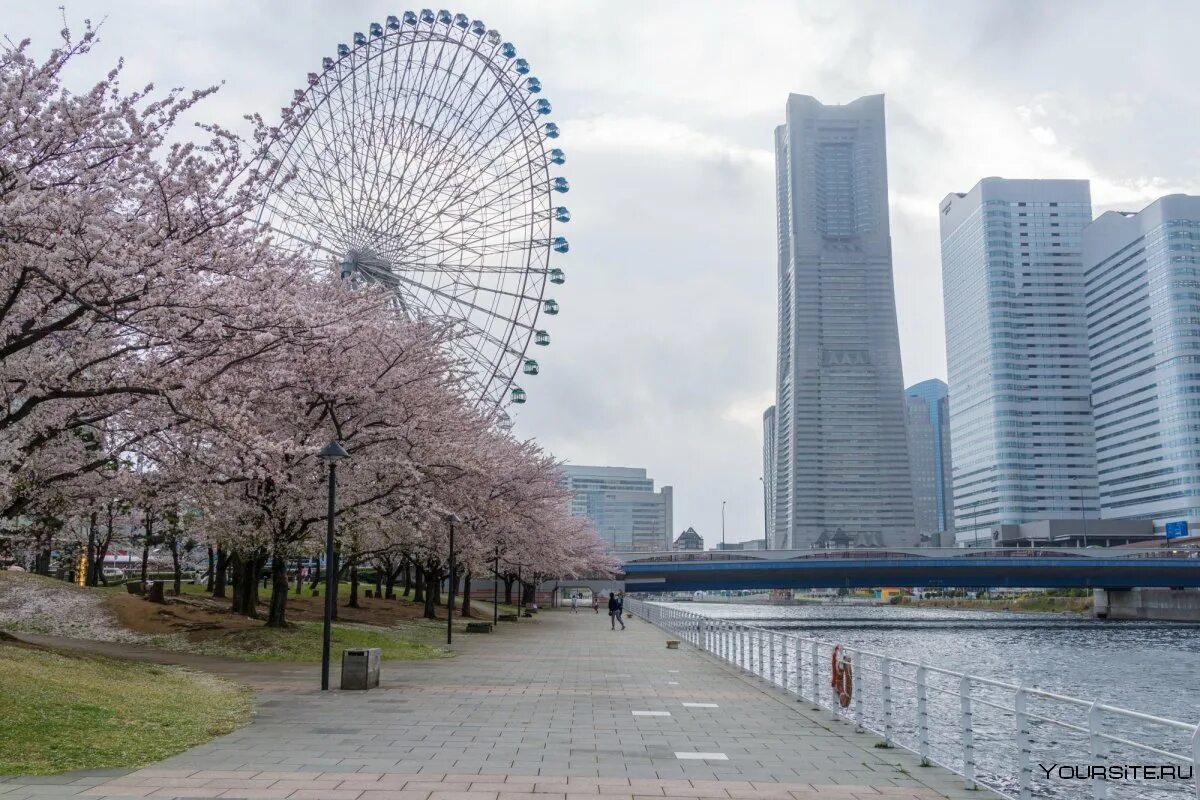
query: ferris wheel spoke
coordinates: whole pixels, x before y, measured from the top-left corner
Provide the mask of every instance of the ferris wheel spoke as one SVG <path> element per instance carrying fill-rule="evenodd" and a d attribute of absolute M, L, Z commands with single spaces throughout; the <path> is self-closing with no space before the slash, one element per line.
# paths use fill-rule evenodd
<path fill-rule="evenodd" d="M 313 249 L 323 252 L 339 260 L 344 257 L 344 253 L 339 253 L 332 249 L 318 242 L 283 229 L 269 226 L 272 231 Z"/>
<path fill-rule="evenodd" d="M 506 171 L 495 176 L 492 180 L 477 188 L 475 193 L 478 197 L 483 190 L 491 188 L 500 180 L 517 176 L 530 163 L 525 161 L 516 161 L 513 166 Z M 461 190 L 446 201 L 444 205 L 433 215 L 440 216 L 445 213 L 453 203 L 463 201 L 467 196 Z M 488 165 L 494 164 L 499 155 L 491 160 Z M 514 144 L 510 144 L 509 150 L 516 144 L 514 139 Z"/>
<path fill-rule="evenodd" d="M 524 141 L 517 137 L 513 137 L 504 148 L 497 153 L 489 160 L 482 165 L 482 172 L 490 169 L 494 164 L 519 146 Z M 445 177 L 429 188 L 434 191 L 427 191 L 419 202 L 435 196 L 437 192 L 445 189 L 453 177 L 453 173 L 447 169 Z M 500 131 L 496 131 L 478 150 L 472 151 L 472 155 L 479 153 L 498 138 Z M 477 143 L 477 139 L 473 138 L 467 143 L 473 145 Z M 516 120 L 518 115 L 514 114 L 509 122 Z M 477 131 L 476 135 L 482 134 L 482 128 Z M 511 168 L 505 172 L 511 172 Z"/>
<path fill-rule="evenodd" d="M 503 107 L 505 100 L 512 102 L 517 93 L 511 89 L 506 92 L 503 92 L 504 96 L 489 116 L 485 117 L 482 121 L 466 140 L 460 144 L 468 147 L 473 146 L 486 131 L 488 129 L 488 125 L 499 109 Z M 453 136 L 447 136 L 445 142 L 457 141 L 457 131 L 455 131 Z M 434 163 L 445 163 L 445 159 L 439 159 Z M 464 115 L 464 123 L 467 121 Z M 503 129 L 503 124 L 499 129 Z M 474 153 L 469 153 L 469 155 L 474 155 Z"/>
<path fill-rule="evenodd" d="M 393 273 L 394 278 L 399 282 L 410 286 L 417 287 L 447 300 L 452 303 L 478 311 L 490 316 L 516 324 L 513 320 L 509 320 L 497 314 L 491 309 L 469 301 L 464 298 L 437 288 L 429 286 L 397 273 Z M 522 325 L 525 327 L 532 331 L 532 326 Z"/>

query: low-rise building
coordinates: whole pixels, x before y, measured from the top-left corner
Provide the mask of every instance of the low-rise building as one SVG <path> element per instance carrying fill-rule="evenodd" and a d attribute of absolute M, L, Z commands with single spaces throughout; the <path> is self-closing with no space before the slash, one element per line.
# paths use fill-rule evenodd
<path fill-rule="evenodd" d="M 672 549 L 676 551 L 704 551 L 704 539 L 697 533 L 693 527 L 689 527 L 678 536 L 675 540 Z"/>

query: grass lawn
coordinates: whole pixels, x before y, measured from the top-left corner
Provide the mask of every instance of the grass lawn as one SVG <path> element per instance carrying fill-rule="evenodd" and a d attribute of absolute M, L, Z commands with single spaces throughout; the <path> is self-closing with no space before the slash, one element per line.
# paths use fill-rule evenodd
<path fill-rule="evenodd" d="M 0 757 L 0 775 L 42 775 L 84 768 L 140 767 L 168 757 L 238 727 L 249 718 L 250 693 L 222 679 L 177 668 L 69 654 L 0 642 Z"/>
<path fill-rule="evenodd" d="M 322 624 L 314 622 L 297 622 L 284 629 L 274 629 L 259 625 L 220 632 L 210 637 L 188 639 L 178 635 L 153 637 L 152 644 L 168 649 L 249 661 L 315 662 L 321 660 L 322 638 Z M 331 649 L 336 659 L 342 649 L 378 647 L 384 660 L 420 660 L 449 657 L 449 653 L 426 642 L 431 638 L 425 630 L 408 630 L 408 626 L 392 628 L 334 623 Z"/>

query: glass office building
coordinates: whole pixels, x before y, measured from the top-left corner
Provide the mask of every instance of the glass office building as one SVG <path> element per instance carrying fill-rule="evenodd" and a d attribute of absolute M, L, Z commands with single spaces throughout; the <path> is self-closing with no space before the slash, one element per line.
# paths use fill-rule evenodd
<path fill-rule="evenodd" d="M 948 388 L 946 383 L 936 378 L 913 385 L 905 390 L 907 415 L 906 419 L 916 524 L 923 542 L 953 546 L 952 542 L 943 541 L 939 534 L 953 530 L 953 495 L 950 470 L 951 458 L 948 407 Z"/>
<path fill-rule="evenodd" d="M 612 552 L 654 552 L 671 550 L 673 522 L 672 487 L 666 485 L 656 492 L 653 479 L 649 478 L 645 469 L 601 466 L 565 465 L 561 468 L 564 484 L 573 491 L 572 514 L 589 518 L 596 533 L 605 541 Z"/>
<path fill-rule="evenodd" d="M 1160 531 L 1170 522 L 1188 521 L 1192 535 L 1200 531 L 1200 196 L 1171 195 L 1160 199 L 1138 213 L 1105 212 L 1083 231 L 1083 262 L 1086 279 L 1086 307 L 1101 515 L 1104 519 L 1151 518 Z"/>
<path fill-rule="evenodd" d="M 993 526 L 1047 519 L 1098 517 L 1095 451 L 1090 398 L 1091 387 L 1081 234 L 1091 218 L 1090 186 L 1083 180 L 1012 180 L 985 178 L 969 192 L 948 195 L 940 206 L 943 284 L 949 383 L 954 521 L 959 544 L 986 544 Z"/>

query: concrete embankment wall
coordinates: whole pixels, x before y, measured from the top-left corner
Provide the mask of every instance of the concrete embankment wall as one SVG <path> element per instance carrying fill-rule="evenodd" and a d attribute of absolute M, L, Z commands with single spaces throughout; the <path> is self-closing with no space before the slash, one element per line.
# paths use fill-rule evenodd
<path fill-rule="evenodd" d="M 1094 616 L 1099 618 L 1200 622 L 1200 589 L 1135 588 L 1131 589 L 1094 589 Z"/>

